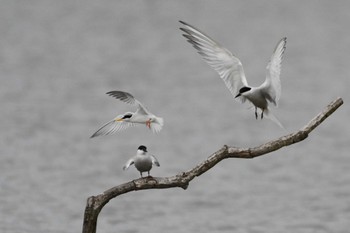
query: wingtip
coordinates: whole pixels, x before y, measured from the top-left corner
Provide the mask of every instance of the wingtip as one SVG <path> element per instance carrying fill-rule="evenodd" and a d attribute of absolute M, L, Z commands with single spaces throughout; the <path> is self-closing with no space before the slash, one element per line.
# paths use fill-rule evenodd
<path fill-rule="evenodd" d="M 117 92 L 121 92 L 120 91 L 114 90 L 112 91 L 110 91 L 106 92 L 107 95 L 112 96 Z"/>
<path fill-rule="evenodd" d="M 98 132 L 96 132 L 89 137 L 91 139 L 96 137 L 97 136 L 99 135 L 95 134 Z"/>
<path fill-rule="evenodd" d="M 280 40 L 284 42 L 284 48 L 287 42 L 287 37 L 284 37 Z"/>
<path fill-rule="evenodd" d="M 91 139 L 95 138 L 100 135 L 99 133 L 98 135 L 96 131 L 94 134 L 90 136 L 90 140 Z"/>

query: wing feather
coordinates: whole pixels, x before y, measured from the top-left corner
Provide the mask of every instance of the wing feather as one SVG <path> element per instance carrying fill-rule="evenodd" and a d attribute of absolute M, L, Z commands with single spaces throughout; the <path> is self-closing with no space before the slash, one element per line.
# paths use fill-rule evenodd
<path fill-rule="evenodd" d="M 127 170 L 133 163 L 134 165 L 134 158 L 130 158 L 132 159 L 129 159 L 123 167 L 123 170 Z"/>
<path fill-rule="evenodd" d="M 179 29 L 186 33 L 182 35 L 193 45 L 193 46 L 202 57 L 213 69 L 217 71 L 224 82 L 226 86 L 234 97 L 236 96 L 239 90 L 243 86 L 248 86 L 248 85 L 243 68 L 241 61 L 236 57 L 229 51 L 207 35 L 202 32 L 198 29 L 182 21 L 179 21 L 186 27 Z"/>
<path fill-rule="evenodd" d="M 126 103 L 133 105 L 135 105 L 137 102 L 133 95 L 132 95 L 129 93 L 121 91 L 112 91 L 105 93 L 107 94 Z"/>
<path fill-rule="evenodd" d="M 119 118 L 122 116 L 118 116 L 118 117 L 106 123 L 95 132 L 90 138 L 97 137 L 97 136 L 113 134 L 119 131 L 121 131 L 125 130 L 125 129 L 135 125 L 134 123 L 118 121 L 115 120 Z"/>
<path fill-rule="evenodd" d="M 266 68 L 267 70 L 266 79 L 264 83 L 265 87 L 268 91 L 266 92 L 270 94 L 268 98 L 271 102 L 277 105 L 281 95 L 281 80 L 280 82 L 281 65 L 282 61 L 284 52 L 286 48 L 286 37 L 284 37 L 278 42 L 276 46 L 269 62 Z"/>
<path fill-rule="evenodd" d="M 159 167 L 160 165 L 157 159 L 154 155 L 150 155 L 152 161 L 152 165 L 153 164 Z"/>
<path fill-rule="evenodd" d="M 149 115 L 150 113 L 145 106 L 132 95 L 129 93 L 121 91 L 111 91 L 106 93 L 107 94 L 126 103 L 133 105 L 138 105 L 138 107 L 139 107 L 137 111 L 144 115 Z"/>

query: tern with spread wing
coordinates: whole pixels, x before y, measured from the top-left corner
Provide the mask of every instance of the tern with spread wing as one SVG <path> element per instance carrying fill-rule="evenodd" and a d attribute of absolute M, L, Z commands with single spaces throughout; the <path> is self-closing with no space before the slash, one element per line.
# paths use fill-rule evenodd
<path fill-rule="evenodd" d="M 162 128 L 163 124 L 163 119 L 154 115 L 150 112 L 136 99 L 129 93 L 121 91 L 111 91 L 106 93 L 107 94 L 126 103 L 138 106 L 137 110 L 134 112 L 127 112 L 123 114 L 118 116 L 105 124 L 92 135 L 91 138 L 96 137 L 102 135 L 108 135 L 125 129 L 131 126 L 135 126 L 137 124 L 144 124 L 150 129 L 157 134 Z"/>
<path fill-rule="evenodd" d="M 185 26 L 181 30 L 186 33 L 183 35 L 193 46 L 203 58 L 213 69 L 217 71 L 224 82 L 226 86 L 234 97 L 240 99 L 243 103 L 247 100 L 253 104 L 255 108 L 255 117 L 258 118 L 257 108 L 261 109 L 261 120 L 265 114 L 270 119 L 283 128 L 282 124 L 277 119 L 270 111 L 269 106 L 269 102 L 277 106 L 281 95 L 281 84 L 280 80 L 281 64 L 284 52 L 286 48 L 286 37 L 282 38 L 278 43 L 266 68 L 267 69 L 265 81 L 258 87 L 249 86 L 245 75 L 241 61 L 225 48 L 201 31 L 187 23 L 180 21 Z"/>
<path fill-rule="evenodd" d="M 130 159 L 129 159 L 123 167 L 123 170 L 125 170 L 129 168 L 132 164 L 134 164 L 136 168 L 140 173 L 141 177 L 143 177 L 142 174 L 144 172 L 148 172 L 148 176 L 150 176 L 150 170 L 152 169 L 152 165 L 155 165 L 159 167 L 160 165 L 158 161 L 155 156 L 149 154 L 148 155 L 146 146 L 142 145 L 140 146 L 139 146 L 136 154 L 137 155 Z"/>

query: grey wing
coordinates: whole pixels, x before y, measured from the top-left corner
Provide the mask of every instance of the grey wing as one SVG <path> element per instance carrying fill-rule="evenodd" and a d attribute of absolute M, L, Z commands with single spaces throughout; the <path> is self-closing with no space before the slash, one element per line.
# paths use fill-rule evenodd
<path fill-rule="evenodd" d="M 138 105 L 138 109 L 137 110 L 140 114 L 145 115 L 149 115 L 150 113 L 142 103 L 137 100 L 134 96 L 129 93 L 121 91 L 112 91 L 105 93 L 107 94 L 126 103 L 133 105 Z"/>
<path fill-rule="evenodd" d="M 161 166 L 160 165 L 157 159 L 154 155 L 150 155 L 152 161 L 152 165 L 153 164 L 157 166 Z"/>
<path fill-rule="evenodd" d="M 272 102 L 276 105 L 277 105 L 281 95 L 281 83 L 280 78 L 281 68 L 281 64 L 283 57 L 284 52 L 286 48 L 286 37 L 284 37 L 278 42 L 269 62 L 266 68 L 267 70 L 266 79 L 264 83 L 266 89 L 269 94 L 270 100 Z"/>
<path fill-rule="evenodd" d="M 123 167 L 123 170 L 127 170 L 133 163 L 134 165 L 134 158 L 130 158 L 132 159 L 129 159 Z"/>
<path fill-rule="evenodd" d="M 133 105 L 137 104 L 136 103 L 136 99 L 129 93 L 121 91 L 111 91 L 106 93 L 107 94 L 126 103 Z"/>
<path fill-rule="evenodd" d="M 135 125 L 134 123 L 119 121 L 117 121 L 117 119 L 122 117 L 122 114 L 114 119 L 106 123 L 95 132 L 90 138 L 97 137 L 97 136 L 113 134 L 119 131 L 125 130 L 125 129 Z"/>
<path fill-rule="evenodd" d="M 147 115 L 152 115 L 152 113 L 150 113 L 138 100 L 138 109 L 136 110 L 136 114 Z"/>
<path fill-rule="evenodd" d="M 182 21 L 179 22 L 186 26 L 179 29 L 186 33 L 182 35 L 189 40 L 186 40 L 193 45 L 193 46 L 203 58 L 213 69 L 217 71 L 224 82 L 226 86 L 230 91 L 234 98 L 242 86 L 248 86 L 248 85 L 243 68 L 241 61 L 236 57 L 229 51 L 218 43 L 202 32 L 194 27 Z"/>

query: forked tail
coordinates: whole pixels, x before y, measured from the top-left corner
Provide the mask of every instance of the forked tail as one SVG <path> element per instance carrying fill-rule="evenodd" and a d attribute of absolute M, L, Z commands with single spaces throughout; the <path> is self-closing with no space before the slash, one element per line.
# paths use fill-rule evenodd
<path fill-rule="evenodd" d="M 265 117 L 271 120 L 275 123 L 280 127 L 283 129 L 285 129 L 284 127 L 278 119 L 273 115 L 271 111 L 267 108 L 267 109 L 264 110 L 264 116 L 267 116 Z"/>

